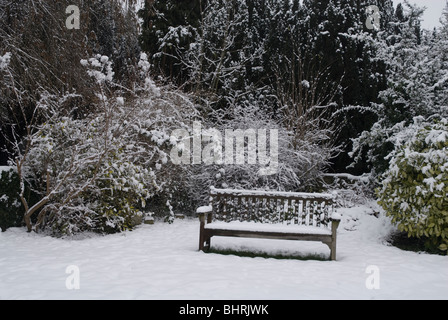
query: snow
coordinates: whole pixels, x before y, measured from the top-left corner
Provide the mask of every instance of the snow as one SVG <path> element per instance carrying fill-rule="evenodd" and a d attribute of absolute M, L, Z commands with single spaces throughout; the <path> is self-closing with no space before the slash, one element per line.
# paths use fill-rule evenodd
<path fill-rule="evenodd" d="M 346 179 L 354 181 L 369 182 L 369 178 L 370 179 L 368 175 L 358 176 L 353 175 L 348 173 L 340 173 L 336 174 L 326 173 L 328 174 L 324 174 L 324 176 L 329 177 L 339 178 Z"/>
<path fill-rule="evenodd" d="M 207 213 L 213 211 L 213 210 L 212 206 L 201 206 L 203 207 L 199 207 L 196 211 L 196 213 Z"/>
<path fill-rule="evenodd" d="M 1 56 L 0 54 L 0 70 L 6 69 L 8 66 L 10 62 L 11 58 L 11 54 L 10 52 L 6 52 L 5 55 Z"/>
<path fill-rule="evenodd" d="M 204 225 L 206 229 L 234 230 L 239 231 L 247 231 L 270 232 L 275 232 L 288 234 L 293 233 L 310 234 L 327 235 L 331 235 L 331 231 L 327 228 L 316 227 L 312 226 L 300 226 L 288 224 L 273 224 L 250 222 L 245 222 L 233 221 L 228 223 L 219 221 Z"/>
<path fill-rule="evenodd" d="M 15 168 L 16 167 L 6 166 L 0 166 L 0 175 L 1 173 L 1 172 L 6 171 L 8 171 Z"/>
<path fill-rule="evenodd" d="M 176 220 L 172 225 L 157 221 L 154 225 L 143 225 L 131 232 L 106 236 L 86 235 L 81 239 L 59 239 L 33 233 L 27 233 L 21 228 L 12 228 L 0 234 L 0 299 L 162 299 L 166 300 L 183 299 L 193 300 L 250 299 L 288 300 L 303 299 L 448 299 L 448 257 L 404 251 L 386 244 L 384 240 L 392 229 L 387 218 L 377 218 L 370 214 L 373 210 L 365 205 L 341 210 L 344 216 L 338 231 L 337 261 L 297 260 L 286 260 L 270 258 L 252 258 L 201 252 L 197 251 L 199 228 L 199 221 L 195 219 Z M 212 241 L 212 248 L 225 248 L 297 255 L 313 254 L 329 256 L 329 248 L 320 242 L 293 241 L 214 237 Z M 73 275 L 70 270 L 79 270 L 79 289 L 69 290 L 66 284 Z M 371 270 L 378 270 L 378 290 L 366 284 L 372 276 Z"/>

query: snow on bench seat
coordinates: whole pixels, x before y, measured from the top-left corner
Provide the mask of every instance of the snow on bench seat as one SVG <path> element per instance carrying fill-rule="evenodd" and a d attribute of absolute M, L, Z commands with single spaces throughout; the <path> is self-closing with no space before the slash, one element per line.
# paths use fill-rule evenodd
<path fill-rule="evenodd" d="M 332 233 L 330 229 L 318 227 L 310 226 L 297 225 L 287 224 L 271 224 L 252 222 L 242 222 L 238 221 L 226 222 L 217 221 L 205 225 L 204 229 L 221 230 L 250 231 L 257 232 L 269 232 L 291 234 L 306 234 L 327 235 L 331 235 Z"/>

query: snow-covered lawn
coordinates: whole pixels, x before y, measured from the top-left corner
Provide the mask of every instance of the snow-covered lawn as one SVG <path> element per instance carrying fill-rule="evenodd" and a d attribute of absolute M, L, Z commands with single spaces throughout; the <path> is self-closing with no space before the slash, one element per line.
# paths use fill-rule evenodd
<path fill-rule="evenodd" d="M 258 257 L 254 258 L 198 252 L 199 223 L 196 219 L 176 220 L 174 224 L 159 222 L 153 225 L 144 225 L 131 232 L 101 237 L 96 235 L 77 240 L 57 239 L 37 234 L 29 234 L 19 227 L 0 234 L 0 299 L 189 299 L 193 300 L 206 299 L 269 299 L 448 299 L 448 257 L 403 251 L 385 243 L 384 237 L 392 229 L 385 218 L 376 218 L 368 213 L 370 209 L 364 205 L 353 208 L 340 210 L 344 217 L 339 230 L 337 261 L 297 260 L 284 260 Z M 271 240 L 222 238 L 212 238 L 212 245 L 216 248 L 227 248 L 281 253 L 302 254 L 316 253 L 328 256 L 329 248 L 321 243 Z M 67 278 L 70 286 L 76 273 L 72 270 L 79 270 L 79 289 L 68 290 L 66 284 Z"/>

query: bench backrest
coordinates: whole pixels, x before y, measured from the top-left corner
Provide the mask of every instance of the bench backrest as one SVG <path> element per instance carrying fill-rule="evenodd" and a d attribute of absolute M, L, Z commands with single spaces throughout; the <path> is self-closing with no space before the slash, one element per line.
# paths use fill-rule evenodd
<path fill-rule="evenodd" d="M 233 221 L 249 221 L 265 223 L 277 223 L 294 224 L 321 227 L 330 227 L 330 220 L 333 210 L 333 197 L 331 194 L 317 193 L 301 193 L 239 190 L 229 189 L 217 189 L 211 186 L 210 193 L 210 203 L 213 208 L 213 220 L 230 222 Z"/>

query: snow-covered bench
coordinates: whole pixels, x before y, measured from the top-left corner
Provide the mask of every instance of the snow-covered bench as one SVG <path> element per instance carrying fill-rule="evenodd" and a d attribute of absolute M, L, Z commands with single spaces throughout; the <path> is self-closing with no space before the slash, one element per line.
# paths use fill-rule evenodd
<path fill-rule="evenodd" d="M 328 245 L 330 249 L 330 260 L 336 260 L 336 233 L 341 218 L 333 209 L 333 195 L 321 193 L 302 193 L 217 189 L 211 186 L 210 193 L 210 204 L 196 209 L 200 222 L 199 250 L 206 251 L 210 248 L 212 236 L 222 236 L 293 240 L 319 241 Z"/>

